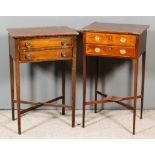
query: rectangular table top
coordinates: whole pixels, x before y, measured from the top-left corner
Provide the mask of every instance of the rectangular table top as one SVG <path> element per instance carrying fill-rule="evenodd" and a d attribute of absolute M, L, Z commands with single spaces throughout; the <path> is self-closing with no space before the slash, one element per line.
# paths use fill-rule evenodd
<path fill-rule="evenodd" d="M 36 37 L 49 36 L 56 36 L 71 35 L 78 35 L 78 32 L 71 28 L 64 26 L 56 26 L 52 27 L 42 27 L 26 28 L 9 28 L 7 29 L 10 36 L 14 38 L 32 37 Z"/>
<path fill-rule="evenodd" d="M 143 32 L 149 28 L 149 25 L 143 25 L 127 24 L 121 24 L 107 23 L 95 22 L 83 28 L 82 31 L 100 32 L 113 33 L 118 33 L 133 34 L 139 35 L 143 33 Z"/>

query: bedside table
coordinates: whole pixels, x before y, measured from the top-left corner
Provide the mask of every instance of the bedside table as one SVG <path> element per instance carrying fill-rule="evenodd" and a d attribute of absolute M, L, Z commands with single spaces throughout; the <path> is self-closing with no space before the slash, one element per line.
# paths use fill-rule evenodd
<path fill-rule="evenodd" d="M 85 106 L 88 105 L 95 105 L 95 112 L 97 112 L 97 104 L 101 104 L 109 102 L 114 102 L 129 109 L 133 111 L 133 134 L 135 134 L 136 109 L 136 103 L 137 99 L 141 99 L 141 111 L 140 118 L 142 118 L 143 107 L 144 93 L 145 64 L 146 52 L 146 45 L 147 29 L 150 27 L 146 25 L 118 24 L 104 23 L 103 23 L 96 22 L 89 25 L 82 29 L 83 35 L 83 43 L 84 47 L 83 52 L 83 127 L 85 127 Z M 98 90 L 98 57 L 112 57 L 116 58 L 129 59 L 133 60 L 134 66 L 134 95 L 132 96 L 119 97 L 117 96 L 110 96 L 106 94 L 99 91 Z M 87 101 L 86 103 L 86 61 L 87 57 L 97 57 L 96 61 L 96 65 L 95 88 L 95 100 L 93 101 Z M 142 75 L 141 94 L 137 95 L 138 68 L 138 60 L 141 55 L 142 55 Z M 133 106 L 130 106 L 122 102 L 126 100 L 133 100 Z M 97 95 L 101 95 L 105 99 L 103 100 L 97 100 Z"/>
<path fill-rule="evenodd" d="M 65 108 L 72 109 L 72 127 L 76 126 L 75 125 L 75 99 L 76 77 L 76 41 L 78 33 L 74 30 L 70 28 L 66 27 L 46 27 L 42 28 L 14 28 L 8 29 L 9 37 L 9 46 L 10 68 L 10 72 L 11 94 L 12 116 L 12 120 L 15 120 L 14 111 L 14 103 L 17 103 L 18 128 L 18 134 L 21 134 L 21 115 L 24 113 L 42 106 L 47 106 L 58 107 L 62 108 L 62 114 L 65 115 Z M 23 63 L 39 62 L 50 61 L 56 61 L 61 59 L 62 63 L 62 96 L 44 102 L 44 103 L 40 102 L 36 103 L 31 101 L 25 101 L 21 100 L 20 95 L 20 64 Z M 65 104 L 65 61 L 72 61 L 72 105 Z M 20 103 L 25 104 L 31 104 L 32 107 L 22 110 L 20 108 Z M 14 77 L 16 82 L 16 95 L 17 97 L 15 101 L 14 94 Z M 62 100 L 62 104 L 58 104 L 52 103 L 58 100 Z M 14 75 L 14 61 L 15 63 L 15 78 Z"/>

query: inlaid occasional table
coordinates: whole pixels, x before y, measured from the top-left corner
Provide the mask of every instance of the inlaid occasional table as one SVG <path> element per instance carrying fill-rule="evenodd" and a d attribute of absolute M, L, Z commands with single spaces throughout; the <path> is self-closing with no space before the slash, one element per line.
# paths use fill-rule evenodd
<path fill-rule="evenodd" d="M 75 92 L 76 82 L 76 47 L 77 49 L 76 42 L 78 32 L 68 27 L 53 27 L 31 28 L 8 28 L 9 38 L 9 47 L 10 67 L 10 71 L 11 93 L 12 116 L 12 120 L 15 120 L 14 103 L 17 103 L 18 128 L 18 134 L 21 134 L 21 115 L 29 111 L 37 108 L 43 106 L 47 106 L 58 107 L 62 108 L 62 114 L 65 115 L 65 108 L 68 108 L 72 110 L 72 127 L 76 126 L 75 125 L 75 96 L 76 90 Z M 25 101 L 21 100 L 20 95 L 20 64 L 25 63 L 39 62 L 50 61 L 58 61 L 57 60 L 62 61 L 62 96 L 43 102 L 38 102 L 38 103 L 31 101 Z M 65 61 L 72 61 L 72 83 L 71 81 L 72 87 L 72 104 L 65 104 Z M 32 105 L 31 107 L 23 110 L 21 110 L 20 103 L 24 104 L 28 104 Z M 16 83 L 16 98 L 15 100 L 14 93 L 14 78 Z M 61 104 L 52 103 L 58 100 L 62 100 Z M 14 73 L 14 62 L 15 64 L 15 76 Z"/>
<path fill-rule="evenodd" d="M 136 109 L 136 103 L 137 99 L 141 99 L 141 111 L 140 118 L 142 118 L 143 109 L 144 93 L 145 69 L 146 47 L 147 29 L 150 27 L 147 25 L 140 25 L 126 24 L 122 24 L 102 23 L 96 22 L 87 26 L 82 29 L 83 35 L 83 46 L 84 44 L 83 53 L 83 127 L 85 127 L 85 109 L 86 105 L 95 105 L 95 112 L 97 112 L 97 104 L 101 104 L 109 102 L 113 102 L 125 107 L 133 111 L 133 134 L 135 134 Z M 111 57 L 116 58 L 129 59 L 133 60 L 134 66 L 134 95 L 132 96 L 119 97 L 117 96 L 111 96 L 99 91 L 98 90 L 98 66 L 99 68 L 98 59 L 100 57 Z M 86 101 L 86 63 L 88 57 L 96 57 L 96 65 L 95 88 L 95 100 L 93 101 Z M 138 67 L 139 59 L 139 58 L 142 54 L 142 73 L 141 94 L 137 96 Z M 133 106 L 130 106 L 124 103 L 125 100 L 133 100 Z M 100 95 L 105 98 L 102 100 L 97 100 L 97 95 Z"/>

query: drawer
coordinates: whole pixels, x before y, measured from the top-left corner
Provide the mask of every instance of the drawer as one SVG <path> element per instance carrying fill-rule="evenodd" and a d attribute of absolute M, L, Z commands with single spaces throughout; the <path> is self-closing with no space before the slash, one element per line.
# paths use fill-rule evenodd
<path fill-rule="evenodd" d="M 127 47 L 113 46 L 95 45 L 89 44 L 91 45 L 87 44 L 86 47 L 86 55 L 95 56 L 102 56 L 117 57 L 131 57 L 131 58 L 135 57 L 135 48 L 133 47 Z"/>
<path fill-rule="evenodd" d="M 135 46 L 136 44 L 136 36 L 132 35 L 115 34 L 101 33 L 95 33 L 87 32 L 86 35 L 86 43 L 93 43 L 109 45 L 122 46 Z"/>
<path fill-rule="evenodd" d="M 41 61 L 52 60 L 56 60 L 71 59 L 72 57 L 72 48 L 67 48 L 65 49 L 59 49 L 45 50 L 41 50 L 31 51 L 33 50 L 26 52 L 22 51 L 21 53 L 20 51 L 20 61 L 28 62 L 35 61 Z"/>
<path fill-rule="evenodd" d="M 44 48 L 59 47 L 65 47 L 72 46 L 72 38 L 70 37 L 60 37 L 62 38 L 58 37 L 59 38 L 48 37 L 50 38 L 45 38 L 33 39 L 29 39 L 19 40 L 19 49 L 24 50 L 29 49 L 40 48 Z"/>

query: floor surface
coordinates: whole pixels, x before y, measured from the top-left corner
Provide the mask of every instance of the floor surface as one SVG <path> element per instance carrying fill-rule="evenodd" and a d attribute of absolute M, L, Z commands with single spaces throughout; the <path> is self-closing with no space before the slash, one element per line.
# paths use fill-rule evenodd
<path fill-rule="evenodd" d="M 0 138 L 24 138 L 29 139 L 34 138 L 36 139 L 41 138 L 64 138 L 68 139 L 75 138 L 101 138 L 99 139 L 105 138 L 109 138 L 107 139 L 114 138 L 120 139 L 129 138 L 155 138 L 155 110 L 145 110 L 142 121 L 139 117 L 139 111 L 137 111 L 136 126 L 136 135 L 132 135 L 132 120 L 133 116 L 131 111 L 125 110 L 105 110 L 101 111 L 96 114 L 92 111 L 86 111 L 86 127 L 84 128 L 81 127 L 82 115 L 82 111 L 80 110 L 76 111 L 76 127 L 74 128 L 71 127 L 71 115 L 70 111 L 64 116 L 60 114 L 60 111 L 52 110 L 36 110 L 28 113 L 22 116 L 22 135 L 17 135 L 17 120 L 13 121 L 11 119 L 11 111 L 7 110 L 0 110 Z"/>

